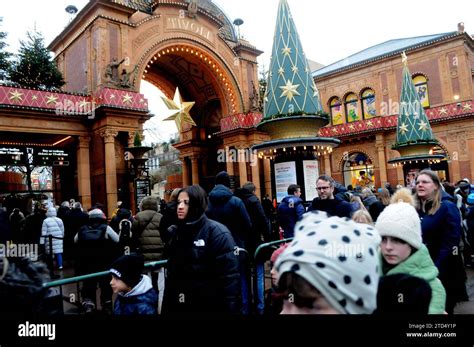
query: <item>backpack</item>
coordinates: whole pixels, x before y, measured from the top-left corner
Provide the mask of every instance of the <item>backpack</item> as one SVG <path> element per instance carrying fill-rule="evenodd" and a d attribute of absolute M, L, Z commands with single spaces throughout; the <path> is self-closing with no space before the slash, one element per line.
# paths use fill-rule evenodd
<path fill-rule="evenodd" d="M 132 234 L 131 227 L 132 229 L 132 223 L 130 220 L 126 219 L 122 219 L 119 223 L 119 244 L 122 246 L 131 246 Z"/>
<path fill-rule="evenodd" d="M 85 258 L 96 257 L 102 253 L 105 249 L 107 240 L 106 235 L 108 224 L 102 224 L 98 226 L 86 225 L 81 227 L 78 234 L 78 245 L 81 250 L 87 250 L 86 252 L 80 251 L 80 253 L 87 257 Z"/>

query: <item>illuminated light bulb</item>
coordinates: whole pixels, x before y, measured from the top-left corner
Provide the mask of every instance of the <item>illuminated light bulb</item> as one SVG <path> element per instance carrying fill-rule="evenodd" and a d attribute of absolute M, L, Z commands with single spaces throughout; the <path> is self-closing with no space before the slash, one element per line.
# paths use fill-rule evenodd
<path fill-rule="evenodd" d="M 304 150 L 306 150 L 306 146 L 304 146 Z"/>
<path fill-rule="evenodd" d="M 174 52 L 174 48 L 171 48 L 171 51 Z"/>
<path fill-rule="evenodd" d="M 167 49 L 166 52 L 169 53 L 169 49 Z"/>
<path fill-rule="evenodd" d="M 296 147 L 293 147 L 294 152 L 296 149 Z"/>
<path fill-rule="evenodd" d="M 283 148 L 283 151 L 286 152 L 286 148 Z"/>

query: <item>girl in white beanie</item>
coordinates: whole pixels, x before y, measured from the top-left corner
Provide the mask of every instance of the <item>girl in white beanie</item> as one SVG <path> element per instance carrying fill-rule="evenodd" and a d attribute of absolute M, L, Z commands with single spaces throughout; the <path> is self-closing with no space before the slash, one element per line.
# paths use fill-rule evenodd
<path fill-rule="evenodd" d="M 382 270 L 383 275 L 406 274 L 421 278 L 428 282 L 432 291 L 432 298 L 429 307 L 429 314 L 441 314 L 445 313 L 446 292 L 442 284 L 438 278 L 438 270 L 434 264 L 426 247 L 422 242 L 421 231 L 421 225 L 419 217 L 414 205 L 414 199 L 409 189 L 402 188 L 395 193 L 391 200 L 391 204 L 384 209 L 377 219 L 375 226 L 382 238 L 381 246 Z"/>

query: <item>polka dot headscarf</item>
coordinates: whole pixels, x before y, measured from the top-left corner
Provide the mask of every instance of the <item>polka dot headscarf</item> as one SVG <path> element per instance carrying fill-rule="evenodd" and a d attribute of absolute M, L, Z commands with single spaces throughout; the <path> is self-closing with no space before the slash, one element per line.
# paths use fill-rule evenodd
<path fill-rule="evenodd" d="M 295 227 L 295 238 L 288 248 L 279 256 L 276 262 L 276 268 L 279 274 L 290 271 L 294 272 L 302 277 L 319 290 L 329 303 L 340 313 L 359 314 L 371 314 L 376 308 L 376 298 L 380 272 L 378 249 L 381 239 L 376 230 L 369 225 L 357 223 L 347 218 L 332 217 L 328 218 L 325 212 L 315 211 L 306 214 Z"/>

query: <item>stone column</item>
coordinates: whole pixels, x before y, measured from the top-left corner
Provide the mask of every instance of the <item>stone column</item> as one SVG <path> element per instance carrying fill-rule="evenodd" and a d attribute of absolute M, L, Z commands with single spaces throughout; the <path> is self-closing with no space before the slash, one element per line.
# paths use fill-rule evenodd
<path fill-rule="evenodd" d="M 104 138 L 105 156 L 105 175 L 106 185 L 107 207 L 107 214 L 108 218 L 111 218 L 113 213 L 116 208 L 117 202 L 117 184 L 115 150 L 115 138 L 118 134 L 118 131 L 111 129 L 105 129 L 100 132 L 100 136 Z"/>
<path fill-rule="evenodd" d="M 262 199 L 261 192 L 260 175 L 259 164 L 259 160 L 256 154 L 255 156 L 252 155 L 251 167 L 252 173 L 252 181 L 254 184 L 256 188 L 255 195 L 260 199 Z"/>
<path fill-rule="evenodd" d="M 192 169 L 192 184 L 194 185 L 198 185 L 199 183 L 199 159 L 197 156 L 193 156 L 191 157 Z"/>
<path fill-rule="evenodd" d="M 78 183 L 78 191 L 79 197 L 78 197 L 82 204 L 84 209 L 88 210 L 91 206 L 91 187 L 90 168 L 89 145 L 91 138 L 87 136 L 79 136 L 79 142 L 77 148 L 77 161 Z"/>
<path fill-rule="evenodd" d="M 272 187 L 271 180 L 271 164 L 269 159 L 263 159 L 264 179 L 265 192 L 269 195 L 272 200 L 273 197 Z"/>
<path fill-rule="evenodd" d="M 227 146 L 225 147 L 226 155 L 225 157 L 226 161 L 226 169 L 227 173 L 231 176 L 233 176 L 235 175 L 234 170 L 234 161 L 232 157 L 229 152 L 231 149 Z"/>
<path fill-rule="evenodd" d="M 378 156 L 380 175 L 380 180 L 382 188 L 384 184 L 387 183 L 387 168 L 385 152 L 385 145 L 384 147 L 385 140 L 383 134 L 377 134 L 376 137 L 376 145 Z"/>
<path fill-rule="evenodd" d="M 323 156 L 324 160 L 324 174 L 330 176 L 332 175 L 331 167 L 330 154 L 327 154 Z"/>
<path fill-rule="evenodd" d="M 186 187 L 190 185 L 189 176 L 189 171 L 186 158 L 188 157 L 181 157 L 180 159 L 182 162 L 183 163 L 182 168 L 183 186 L 184 187 Z"/>
<path fill-rule="evenodd" d="M 248 181 L 247 172 L 247 166 L 244 149 L 245 148 L 241 147 L 239 148 L 238 149 L 238 160 L 239 168 L 240 186 L 241 186 Z"/>

